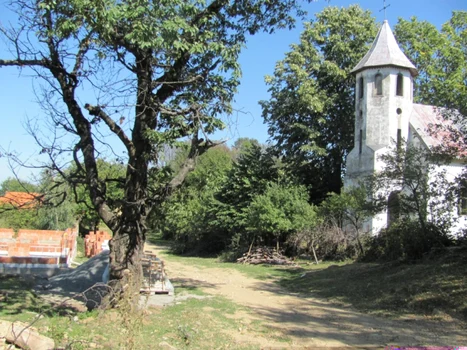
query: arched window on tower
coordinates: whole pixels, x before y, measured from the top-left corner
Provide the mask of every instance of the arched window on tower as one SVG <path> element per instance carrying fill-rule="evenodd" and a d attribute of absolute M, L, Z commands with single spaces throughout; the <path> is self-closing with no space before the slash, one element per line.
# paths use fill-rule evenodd
<path fill-rule="evenodd" d="M 364 130 L 360 129 L 359 136 L 359 152 L 360 156 L 362 154 L 363 140 L 363 131 Z"/>
<path fill-rule="evenodd" d="M 396 95 L 399 96 L 403 96 L 403 76 L 400 72 L 397 76 L 396 89 Z"/>
<path fill-rule="evenodd" d="M 364 80 L 362 76 L 361 78 L 360 76 L 358 85 L 359 89 L 359 98 L 363 98 L 364 94 Z"/>
<path fill-rule="evenodd" d="M 383 78 L 381 73 L 377 73 L 375 76 L 375 89 L 376 95 L 383 95 L 383 91 L 382 82 Z"/>
<path fill-rule="evenodd" d="M 358 121 L 360 126 L 359 137 L 359 152 L 360 156 L 362 154 L 363 140 L 363 131 L 362 127 L 363 123 L 363 112 L 361 109 L 359 112 L 359 119 Z"/>

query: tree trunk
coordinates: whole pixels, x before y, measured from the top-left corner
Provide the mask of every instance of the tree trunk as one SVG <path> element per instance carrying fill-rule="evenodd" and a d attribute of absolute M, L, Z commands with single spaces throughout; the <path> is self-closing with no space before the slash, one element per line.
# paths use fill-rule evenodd
<path fill-rule="evenodd" d="M 358 231 L 357 229 L 356 234 L 356 238 L 360 252 L 360 256 L 363 256 L 364 254 L 364 249 L 360 239 L 359 229 Z"/>
<path fill-rule="evenodd" d="M 317 258 L 316 252 L 314 246 L 314 241 L 312 241 L 311 246 L 314 258 L 317 265 L 319 264 L 319 260 Z"/>
<path fill-rule="evenodd" d="M 111 295 L 110 306 L 115 306 L 120 300 L 127 301 L 133 306 L 138 304 L 139 294 L 143 276 L 142 271 L 141 261 L 144 251 L 145 235 L 142 231 L 137 229 L 139 225 L 125 225 L 120 229 L 116 230 L 112 239 L 109 243 L 110 247 L 110 280 L 109 285 L 111 288 Z"/>
<path fill-rule="evenodd" d="M 252 254 L 251 253 L 251 251 L 255 241 L 255 237 L 253 237 L 253 239 L 251 243 L 249 248 L 248 255 Z"/>

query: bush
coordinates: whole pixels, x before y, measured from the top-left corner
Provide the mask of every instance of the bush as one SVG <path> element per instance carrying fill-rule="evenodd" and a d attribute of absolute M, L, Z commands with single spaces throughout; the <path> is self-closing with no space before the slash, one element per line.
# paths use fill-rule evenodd
<path fill-rule="evenodd" d="M 291 185 L 285 186 L 278 183 L 269 183 L 264 194 L 255 197 L 247 209 L 247 231 L 253 232 L 256 239 L 269 244 L 275 240 L 277 249 L 279 251 L 280 244 L 288 240 L 293 233 L 309 230 L 316 225 L 316 212 L 314 207 L 308 203 L 307 199 L 308 195 L 305 188 L 301 186 Z"/>
<path fill-rule="evenodd" d="M 425 228 L 421 227 L 420 222 L 407 219 L 395 223 L 389 228 L 382 231 L 378 236 L 371 238 L 370 246 L 362 260 L 367 261 L 386 260 L 384 261 L 398 260 L 407 261 L 421 259 L 423 255 L 429 252 L 434 248 L 446 247 L 453 243 L 451 238 L 442 230 L 430 223 L 427 223 Z"/>

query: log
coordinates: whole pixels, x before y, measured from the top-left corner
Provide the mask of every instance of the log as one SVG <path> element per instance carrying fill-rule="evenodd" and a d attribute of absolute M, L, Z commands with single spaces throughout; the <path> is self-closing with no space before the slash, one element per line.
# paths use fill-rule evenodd
<path fill-rule="evenodd" d="M 27 324 L 20 322 L 11 322 L 0 320 L 0 337 L 5 338 L 7 342 L 11 343 L 18 347 L 22 349 L 35 350 L 52 350 L 55 348 L 55 344 L 53 340 L 45 336 L 41 335 Z"/>

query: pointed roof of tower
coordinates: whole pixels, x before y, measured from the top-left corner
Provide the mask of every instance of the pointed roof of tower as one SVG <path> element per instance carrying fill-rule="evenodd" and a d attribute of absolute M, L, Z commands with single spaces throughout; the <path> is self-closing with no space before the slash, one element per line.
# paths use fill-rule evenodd
<path fill-rule="evenodd" d="M 378 33 L 370 49 L 357 65 L 353 68 L 352 73 L 356 73 L 364 69 L 369 68 L 388 66 L 392 66 L 406 68 L 410 70 L 412 76 L 416 76 L 419 73 L 414 65 L 405 55 L 401 50 L 392 32 L 387 20 L 385 20 Z"/>

